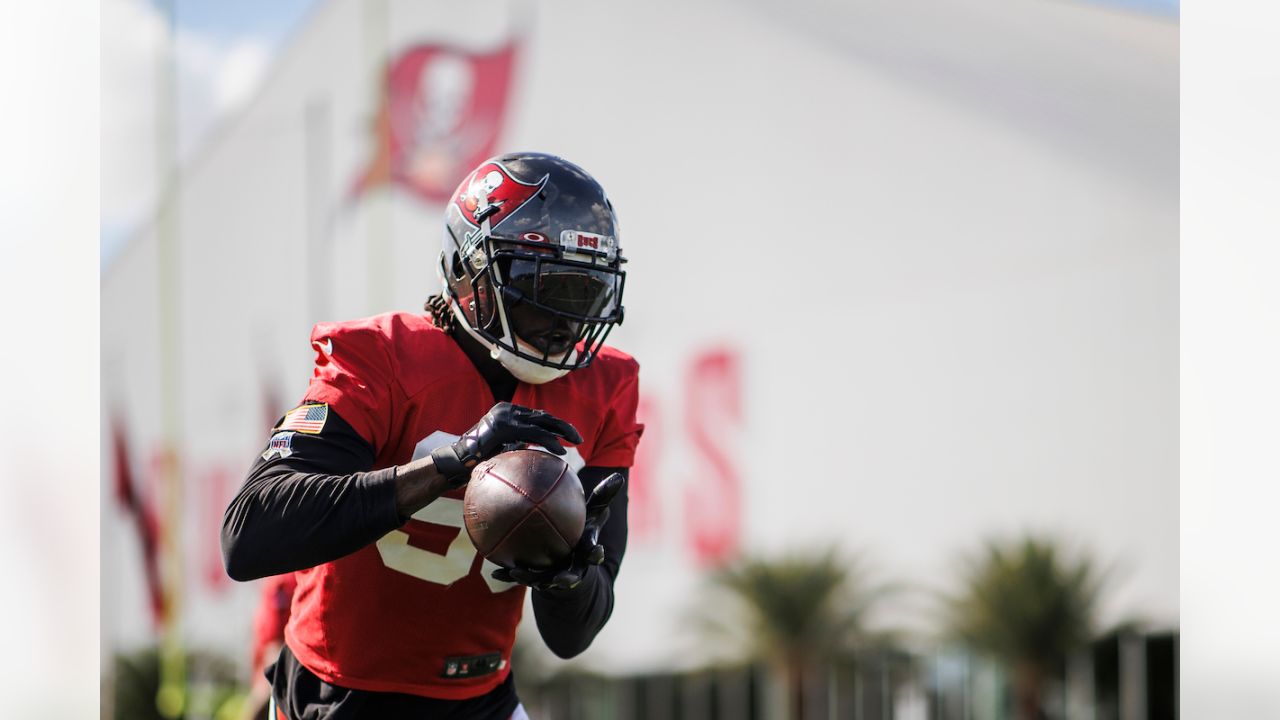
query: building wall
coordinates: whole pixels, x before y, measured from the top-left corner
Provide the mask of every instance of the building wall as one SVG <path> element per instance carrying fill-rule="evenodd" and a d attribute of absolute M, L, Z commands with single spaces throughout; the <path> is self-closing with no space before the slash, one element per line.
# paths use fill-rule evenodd
<path fill-rule="evenodd" d="M 181 174 L 178 195 L 180 354 L 187 634 L 192 643 L 244 654 L 254 590 L 218 577 L 216 529 L 223 508 L 277 415 L 299 399 L 309 374 L 308 327 L 317 320 L 419 308 L 435 285 L 441 206 L 394 182 L 353 197 L 350 190 L 376 154 L 377 84 L 382 63 L 419 44 L 449 46 L 465 55 L 518 44 L 498 148 L 556 151 L 596 173 L 619 207 L 629 271 L 626 322 L 611 339 L 641 361 L 646 435 L 632 488 L 632 534 L 613 621 L 582 661 L 607 671 L 651 671 L 696 662 L 704 650 L 682 623 L 699 596 L 699 571 L 727 551 L 774 551 L 832 543 L 864 553 L 881 577 L 941 589 L 962 552 L 984 536 L 1045 528 L 1119 567 L 1105 612 L 1177 618 L 1177 25 L 1064 3 L 955 3 L 935 16 L 923 2 L 846 6 L 815 2 L 799 13 L 769 2 L 475 3 L 334 0 L 314 12 L 249 108 L 226 122 Z M 163 441 L 154 228 L 146 228 L 103 276 L 103 427 L 123 426 L 143 485 Z M 137 536 L 103 481 L 103 653 L 149 638 Z M 925 606 L 909 602 L 892 607 L 889 620 L 928 628 Z"/>

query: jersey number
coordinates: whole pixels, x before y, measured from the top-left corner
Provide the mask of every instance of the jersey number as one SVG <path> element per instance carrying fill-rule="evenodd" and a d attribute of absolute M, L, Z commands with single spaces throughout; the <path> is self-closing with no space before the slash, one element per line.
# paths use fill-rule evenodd
<path fill-rule="evenodd" d="M 426 581 L 448 586 L 469 574 L 477 552 L 463 528 L 463 501 L 454 498 L 440 497 L 414 514 L 413 519 L 427 523 L 460 529 L 456 537 L 442 555 L 409 544 L 409 534 L 401 530 L 393 530 L 377 541 L 376 546 L 385 565 L 389 568 Z M 490 573 L 500 567 L 486 559 L 481 564 L 481 575 L 492 592 L 497 593 L 513 588 L 514 584 L 493 579 Z"/>
<path fill-rule="evenodd" d="M 375 543 L 383 562 L 389 568 L 425 581 L 448 586 L 469 574 L 477 552 L 463 528 L 463 501 L 454 498 L 440 497 L 414 514 L 412 518 L 421 522 L 458 529 L 458 534 L 443 554 L 429 551 L 409 544 L 409 534 L 401 530 L 390 531 Z M 423 457 L 434 449 L 457 439 L 456 435 L 437 430 L 418 443 L 413 458 Z M 510 589 L 516 585 L 493 579 L 490 574 L 499 567 L 486 559 L 481 564 L 481 575 L 491 591 L 497 593 Z"/>

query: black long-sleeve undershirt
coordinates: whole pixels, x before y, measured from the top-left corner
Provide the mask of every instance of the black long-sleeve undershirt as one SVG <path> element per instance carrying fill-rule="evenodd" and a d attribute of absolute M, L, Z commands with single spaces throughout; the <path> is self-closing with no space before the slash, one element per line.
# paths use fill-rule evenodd
<path fill-rule="evenodd" d="M 286 458 L 278 452 L 256 459 L 244 483 L 224 514 L 221 541 L 227 573 L 235 580 L 244 581 L 313 567 L 343 557 L 369 544 L 405 523 L 395 508 L 395 468 L 370 471 L 374 464 L 374 451 L 362 437 L 332 410 L 321 434 L 292 433 Z"/>
<path fill-rule="evenodd" d="M 625 485 L 610 503 L 610 515 L 600 532 L 600 543 L 606 548 L 602 565 L 592 567 L 579 585 L 568 590 L 533 591 L 532 598 L 535 620 L 540 633 L 548 647 L 558 656 L 566 659 L 576 656 L 586 649 L 611 616 L 614 602 L 613 588 L 625 550 L 627 538 L 627 495 Z M 587 468 L 578 474 L 587 495 L 599 483 L 615 472 L 628 476 L 626 468 Z M 566 632 L 565 628 L 580 628 L 579 632 Z"/>
<path fill-rule="evenodd" d="M 375 459 L 371 446 L 330 407 L 328 419 L 321 434 L 293 433 L 288 456 L 272 453 L 254 462 L 245 483 L 224 514 L 222 547 L 228 574 L 236 580 L 247 580 L 313 567 L 357 551 L 407 522 L 396 510 L 394 468 L 371 471 Z M 605 548 L 604 564 L 592 568 L 578 586 L 570 590 L 534 591 L 532 599 L 537 626 L 548 647 L 559 656 L 568 658 L 585 651 L 613 612 L 613 587 L 625 550 L 627 534 L 625 487 L 611 503 L 609 520 L 602 526 L 600 542 Z M 627 469 L 586 467 L 578 474 L 587 493 L 612 472 L 627 474 Z"/>

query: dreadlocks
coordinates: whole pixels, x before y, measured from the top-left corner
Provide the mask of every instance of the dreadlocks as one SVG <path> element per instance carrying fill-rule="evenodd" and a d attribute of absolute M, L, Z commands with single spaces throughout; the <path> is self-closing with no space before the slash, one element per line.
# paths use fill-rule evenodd
<path fill-rule="evenodd" d="M 449 300 L 441 293 L 430 296 L 424 304 L 424 310 L 429 312 L 434 325 L 448 333 L 452 333 L 456 322 L 456 318 L 451 310 Z"/>

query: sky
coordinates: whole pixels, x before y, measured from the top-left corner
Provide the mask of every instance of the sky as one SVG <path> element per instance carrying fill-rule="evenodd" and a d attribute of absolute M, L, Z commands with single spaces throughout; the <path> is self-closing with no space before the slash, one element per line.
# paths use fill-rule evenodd
<path fill-rule="evenodd" d="M 156 155 L 155 141 L 158 59 L 162 56 L 168 19 L 166 5 L 156 0 L 103 0 L 101 10 L 102 161 L 101 166 L 101 261 L 103 266 L 145 220 L 155 200 Z M 176 0 L 176 29 L 177 83 L 179 90 L 178 144 L 181 158 L 189 157 L 219 120 L 249 101 L 276 55 L 318 0 L 274 0 L 268 4 L 246 0 Z"/>

